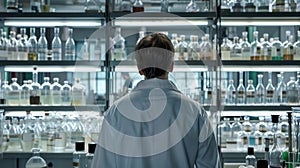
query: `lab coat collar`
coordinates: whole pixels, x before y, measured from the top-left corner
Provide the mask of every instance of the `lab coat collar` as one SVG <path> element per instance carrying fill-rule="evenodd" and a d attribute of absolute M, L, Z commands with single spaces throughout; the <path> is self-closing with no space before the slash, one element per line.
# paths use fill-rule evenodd
<path fill-rule="evenodd" d="M 164 79 L 152 78 L 153 79 L 149 79 L 140 81 L 132 91 L 135 91 L 143 89 L 147 89 L 156 88 L 167 89 L 174 90 L 180 92 L 173 82 L 170 81 L 165 79 L 164 81 Z"/>

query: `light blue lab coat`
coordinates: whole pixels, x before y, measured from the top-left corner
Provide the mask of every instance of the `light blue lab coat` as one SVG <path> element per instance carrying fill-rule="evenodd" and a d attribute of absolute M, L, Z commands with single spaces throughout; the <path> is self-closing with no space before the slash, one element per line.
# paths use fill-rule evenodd
<path fill-rule="evenodd" d="M 131 92 L 115 102 L 108 110 L 105 114 L 105 118 L 101 130 L 100 136 L 95 153 L 92 165 L 93 168 L 195 168 L 215 168 L 220 166 L 216 140 L 211 126 L 206 113 L 200 105 L 200 104 L 183 95 L 172 82 L 155 78 L 154 79 L 144 80 L 138 83 L 136 87 Z"/>

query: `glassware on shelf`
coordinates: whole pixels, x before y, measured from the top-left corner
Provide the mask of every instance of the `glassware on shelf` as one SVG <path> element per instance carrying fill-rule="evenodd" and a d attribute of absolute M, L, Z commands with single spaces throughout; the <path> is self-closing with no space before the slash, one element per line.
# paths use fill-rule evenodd
<path fill-rule="evenodd" d="M 271 12 L 272 5 L 271 2 L 273 1 L 265 0 L 258 0 L 256 4 L 256 12 Z"/>
<path fill-rule="evenodd" d="M 112 49 L 113 51 L 112 60 L 126 60 L 127 58 L 125 47 L 125 40 L 123 36 L 122 38 L 121 31 L 121 27 L 116 27 L 115 33 L 115 37 L 112 40 L 113 45 L 113 49 Z"/>
<path fill-rule="evenodd" d="M 268 83 L 266 87 L 266 91 L 265 95 L 266 103 L 269 104 L 273 104 L 275 101 L 275 89 L 272 83 L 272 77 L 271 72 L 269 72 L 269 76 Z"/>
<path fill-rule="evenodd" d="M 278 83 L 276 89 L 276 102 L 279 103 L 283 103 L 283 104 L 287 102 L 287 87 L 283 79 L 284 79 L 283 73 L 281 74 L 277 74 Z"/>
<path fill-rule="evenodd" d="M 200 52 L 200 47 L 198 41 L 198 36 L 196 35 L 191 35 L 190 38 L 190 42 L 188 46 L 188 60 L 198 60 L 200 59 L 199 50 Z"/>
<path fill-rule="evenodd" d="M 57 27 L 55 27 L 54 30 L 54 38 L 52 40 L 52 60 L 62 60 L 62 45 L 61 40 L 59 36 L 59 30 L 61 30 Z"/>
<path fill-rule="evenodd" d="M 233 0 L 233 4 L 231 8 L 231 12 L 244 12 L 244 2 L 241 0 Z"/>
<path fill-rule="evenodd" d="M 255 89 L 253 84 L 253 80 L 248 80 L 248 84 L 246 88 L 246 104 L 254 104 L 255 102 Z"/>
<path fill-rule="evenodd" d="M 187 4 L 186 8 L 186 12 L 200 12 L 200 8 L 196 2 L 196 0 L 189 0 L 191 1 Z"/>
<path fill-rule="evenodd" d="M 242 31 L 242 41 L 240 45 L 241 49 L 241 60 L 250 60 L 250 52 L 251 46 L 249 42 L 248 41 L 248 32 L 244 31 L 243 33 Z"/>
<path fill-rule="evenodd" d="M 33 66 L 32 77 L 32 83 L 31 85 L 32 89 L 30 93 L 30 104 L 40 104 L 40 87 L 41 87 L 39 83 L 38 82 L 38 73 L 37 66 Z"/>
<path fill-rule="evenodd" d="M 59 78 L 53 78 L 53 84 L 52 84 L 50 89 L 52 92 L 52 105 L 61 105 L 61 87 L 62 87 L 59 83 Z"/>
<path fill-rule="evenodd" d="M 248 142 L 247 146 L 254 146 L 255 144 L 255 137 L 253 135 L 254 130 L 253 126 L 250 121 L 250 117 L 248 116 L 244 116 L 244 121 L 242 125 L 243 125 L 244 132 L 247 134 L 248 138 Z M 246 148 L 244 149 L 247 149 L 247 147 L 245 146 Z"/>
<path fill-rule="evenodd" d="M 273 0 L 272 3 L 272 12 L 285 12 L 285 0 Z"/>
<path fill-rule="evenodd" d="M 17 50 L 17 42 L 18 44 L 16 37 L 16 32 L 14 31 L 10 31 L 10 33 L 8 43 L 8 54 L 9 58 L 7 59 L 12 60 L 17 60 L 18 55 Z"/>
<path fill-rule="evenodd" d="M 10 120 L 5 120 L 4 123 L 3 127 L 2 140 L 2 152 L 8 151 L 7 150 L 9 143 L 9 128 L 11 127 L 10 122 Z"/>
<path fill-rule="evenodd" d="M 88 146 L 88 153 L 86 155 L 86 164 L 87 168 L 91 168 L 92 164 L 92 162 L 94 155 L 96 147 L 96 143 L 89 143 Z"/>
<path fill-rule="evenodd" d="M 9 129 L 9 141 L 7 151 L 22 151 L 21 144 L 21 131 L 18 127 L 18 120 L 17 118 L 13 118 L 12 121 L 12 125 Z"/>
<path fill-rule="evenodd" d="M 252 43 L 251 44 L 251 54 L 250 59 L 253 60 L 263 60 L 263 58 L 261 54 L 262 54 L 261 51 L 261 43 L 259 42 L 258 35 L 258 31 L 254 31 L 253 33 L 253 37 L 254 39 Z"/>
<path fill-rule="evenodd" d="M 38 60 L 47 60 L 48 44 L 45 34 L 46 33 L 46 29 L 43 27 L 44 28 L 40 28 L 40 37 L 38 41 Z"/>
<path fill-rule="evenodd" d="M 248 147 L 246 158 L 245 157 L 246 162 L 246 166 L 249 167 L 249 166 L 251 167 L 255 167 L 256 165 L 256 158 L 254 154 L 254 147 Z"/>
<path fill-rule="evenodd" d="M 280 147 L 282 150 L 286 150 L 288 148 L 289 144 L 289 139 L 288 132 L 289 130 L 288 117 L 284 115 L 282 116 L 281 117 L 281 121 L 279 125 L 278 130 L 279 134 L 283 137 L 279 137 L 277 136 L 280 141 L 279 143 L 278 143 Z"/>
<path fill-rule="evenodd" d="M 7 32 L 3 31 L 4 30 L 0 28 L 0 34 L 1 32 L 0 36 L 1 34 L 0 41 L 0 45 L 1 43 L 0 48 L 0 56 L 5 57 L 7 58 L 8 54 L 8 50 L 9 42 L 7 38 L 6 37 L 6 33 Z"/>
<path fill-rule="evenodd" d="M 8 104 L 10 99 L 11 99 L 10 96 L 12 89 L 8 83 L 8 81 L 3 81 L 3 84 L 1 89 L 3 93 L 4 102 L 2 103 L 7 104 Z"/>
<path fill-rule="evenodd" d="M 37 47 L 38 49 L 38 44 L 37 39 L 35 35 L 35 28 L 30 28 L 30 36 L 27 42 L 28 42 L 28 52 L 27 59 L 30 60 L 38 60 L 38 52 Z"/>
<path fill-rule="evenodd" d="M 294 60 L 300 60 L 300 30 L 297 31 L 297 36 L 298 36 L 297 40 L 293 45 L 294 49 L 293 47 L 294 51 Z M 299 8 L 300 6 L 300 1 L 299 3 Z"/>
<path fill-rule="evenodd" d="M 245 92 L 245 88 L 243 83 L 243 79 L 240 79 L 239 82 L 239 84 L 237 88 L 237 104 L 245 104 L 246 97 Z"/>
<path fill-rule="evenodd" d="M 64 130 L 66 138 L 66 142 L 65 149 L 66 153 L 68 151 L 72 151 L 72 152 L 74 151 L 74 147 L 72 143 L 72 136 L 71 138 L 72 126 L 70 124 L 70 120 L 65 114 L 63 117 L 62 127 Z"/>
<path fill-rule="evenodd" d="M 199 50 L 200 60 L 213 60 L 213 53 L 212 49 L 213 51 L 212 45 L 209 41 L 209 34 L 204 34 L 206 35 L 201 37 L 202 41 L 199 45 Z"/>
<path fill-rule="evenodd" d="M 231 136 L 231 149 L 237 149 L 237 147 L 241 145 L 241 139 L 239 139 L 239 135 L 241 132 L 242 130 L 243 132 L 243 127 L 241 123 L 240 122 L 240 117 L 234 117 L 234 121 L 231 125 L 231 131 L 232 129 Z"/>
<path fill-rule="evenodd" d="M 231 11 L 232 1 L 230 0 L 222 0 L 221 3 L 221 10 L 223 13 L 230 12 Z"/>
<path fill-rule="evenodd" d="M 282 52 L 283 46 L 281 42 L 279 41 L 279 37 L 274 37 L 274 41 L 271 44 L 271 54 L 272 60 L 281 60 L 283 59 L 283 55 Z"/>
<path fill-rule="evenodd" d="M 31 123 L 30 112 L 26 112 L 27 116 L 26 117 L 25 127 L 22 134 L 22 140 L 21 142 L 23 151 L 31 151 L 34 146 L 33 147 L 34 141 L 34 131 L 32 127 L 31 128 Z"/>
<path fill-rule="evenodd" d="M 80 119 L 81 118 L 75 118 L 75 119 L 71 121 L 74 123 L 72 128 L 71 129 L 71 141 L 72 145 L 76 145 L 74 144 L 79 141 L 84 141 L 84 127 Z"/>
<path fill-rule="evenodd" d="M 289 31 L 286 32 L 286 36 L 287 40 L 283 43 L 283 60 L 293 60 L 294 58 L 294 47 L 292 41 L 292 35 L 291 37 L 290 33 L 288 33 Z"/>
<path fill-rule="evenodd" d="M 256 87 L 256 103 L 259 104 L 264 104 L 265 102 L 265 88 L 262 82 L 263 76 L 262 74 L 258 74 L 257 77 L 258 75 L 258 83 Z"/>
<path fill-rule="evenodd" d="M 169 0 L 161 0 L 161 12 L 168 12 L 169 10 L 168 11 L 169 5 Z"/>
<path fill-rule="evenodd" d="M 133 3 L 132 7 L 132 11 L 135 12 L 144 12 L 144 5 L 142 0 L 135 0 Z"/>
<path fill-rule="evenodd" d="M 172 33 L 171 37 L 171 41 L 174 47 L 178 45 L 177 34 L 178 33 Z"/>
<path fill-rule="evenodd" d="M 64 105 L 70 106 L 71 104 L 71 98 L 72 92 L 71 87 L 68 83 L 68 81 L 64 81 L 64 84 L 61 88 L 61 104 Z"/>
<path fill-rule="evenodd" d="M 72 103 L 70 103 L 74 106 L 79 105 L 85 105 L 86 103 L 86 93 L 85 86 L 81 83 L 80 78 L 76 78 L 75 80 L 75 84 L 72 87 Z"/>
<path fill-rule="evenodd" d="M 78 53 L 77 60 L 90 60 L 90 53 L 89 49 L 90 43 L 88 38 L 87 36 L 84 40 L 83 45 L 82 45 L 80 50 L 80 54 L 79 55 Z"/>
<path fill-rule="evenodd" d="M 131 12 L 132 4 L 130 0 L 122 0 L 120 6 L 120 11 L 125 12 Z"/>
<path fill-rule="evenodd" d="M 272 115 L 273 130 L 274 134 L 273 139 L 274 142 L 272 148 L 271 146 L 270 157 L 270 164 L 269 162 L 270 167 L 281 167 L 281 150 L 277 142 L 277 140 L 276 133 L 278 129 L 278 125 L 279 115 Z"/>
<path fill-rule="evenodd" d="M 256 11 L 256 7 L 254 1 L 252 0 L 247 0 L 245 4 L 245 12 L 255 12 Z"/>
<path fill-rule="evenodd" d="M 264 58 L 264 60 L 272 60 L 271 53 L 271 43 L 269 41 L 269 34 L 265 33 L 263 35 L 263 39 L 264 39 L 262 43 L 261 42 L 262 50 L 262 55 Z"/>
<path fill-rule="evenodd" d="M 18 54 L 17 59 L 20 60 L 27 60 L 28 50 L 28 44 L 26 34 L 26 28 L 20 28 L 20 34 L 21 32 L 20 39 L 18 41 L 17 48 L 18 50 Z"/>
<path fill-rule="evenodd" d="M 23 105 L 29 105 L 30 103 L 30 94 L 32 91 L 31 82 L 30 85 L 28 80 L 24 80 L 23 83 L 23 85 L 21 87 L 20 104 Z"/>
<path fill-rule="evenodd" d="M 290 79 L 288 83 L 287 84 L 287 103 L 290 104 L 294 104 L 299 102 L 298 91 L 298 84 L 295 80 L 295 77 L 290 77 Z"/>
<path fill-rule="evenodd" d="M 41 93 L 40 100 L 42 105 L 50 105 L 52 104 L 51 89 L 50 78 L 48 77 L 44 77 L 44 81 L 41 86 Z"/>
<path fill-rule="evenodd" d="M 231 48 L 232 48 L 230 43 L 229 42 L 228 38 L 226 36 L 223 40 L 223 42 L 221 46 L 221 59 L 224 60 L 230 60 L 231 58 Z"/>
<path fill-rule="evenodd" d="M 220 125 L 219 126 L 219 137 L 220 135 L 219 139 L 221 140 L 220 143 L 222 144 L 220 144 L 222 148 L 226 148 L 227 142 L 231 137 L 231 134 L 232 130 L 230 122 L 230 118 L 226 118 L 225 116 L 223 123 Z"/>
<path fill-rule="evenodd" d="M 82 141 L 77 141 L 75 145 L 75 152 L 73 152 L 73 167 L 76 168 L 85 168 L 86 166 L 86 160 L 85 143 Z"/>
<path fill-rule="evenodd" d="M 65 44 L 65 60 L 71 61 L 76 59 L 76 53 L 75 42 L 73 38 L 73 30 L 72 28 L 68 28 L 68 36 L 67 40 Z"/>
<path fill-rule="evenodd" d="M 17 0 L 6 0 L 6 4 L 7 12 L 18 12 L 18 7 L 19 1 Z"/>
<path fill-rule="evenodd" d="M 61 152 L 65 151 L 66 141 L 66 133 L 64 129 L 62 124 L 62 120 L 58 119 L 55 124 L 56 128 L 55 127 L 54 138 L 54 151 L 57 152 Z"/>
<path fill-rule="evenodd" d="M 40 149 L 38 148 L 34 148 L 32 149 L 33 155 L 33 156 L 28 159 L 26 163 L 25 168 L 46 168 L 48 166 L 46 162 L 40 155 Z"/>
<path fill-rule="evenodd" d="M 188 45 L 186 41 L 185 40 L 185 35 L 180 35 L 180 37 L 177 47 L 178 56 L 178 60 L 187 60 L 188 56 Z"/>
<path fill-rule="evenodd" d="M 236 102 L 236 90 L 234 85 L 234 81 L 233 80 L 229 80 L 229 83 L 227 88 L 226 101 L 227 104 L 235 104 Z"/>
<path fill-rule="evenodd" d="M 11 93 L 10 91 L 8 98 L 7 96 L 7 104 L 10 105 L 19 105 L 20 103 L 20 101 L 21 87 L 17 82 L 17 78 L 12 78 L 12 83 L 10 85 L 11 89 Z"/>

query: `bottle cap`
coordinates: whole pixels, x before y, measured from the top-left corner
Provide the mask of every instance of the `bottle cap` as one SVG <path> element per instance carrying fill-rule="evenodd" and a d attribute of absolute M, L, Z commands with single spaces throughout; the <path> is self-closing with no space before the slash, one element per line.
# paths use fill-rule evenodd
<path fill-rule="evenodd" d="M 85 149 L 85 143 L 82 141 L 79 141 L 75 142 L 75 150 L 78 151 L 84 151 Z"/>
<path fill-rule="evenodd" d="M 96 143 L 89 143 L 88 146 L 88 153 L 92 153 L 92 155 L 95 151 L 96 147 Z"/>
<path fill-rule="evenodd" d="M 257 163 L 257 168 L 267 168 L 268 166 L 268 161 L 266 160 L 258 160 Z"/>
<path fill-rule="evenodd" d="M 248 147 L 248 155 L 254 155 L 254 148 L 252 147 Z"/>
<path fill-rule="evenodd" d="M 279 115 L 271 115 L 272 119 L 272 123 L 278 123 L 279 121 Z"/>

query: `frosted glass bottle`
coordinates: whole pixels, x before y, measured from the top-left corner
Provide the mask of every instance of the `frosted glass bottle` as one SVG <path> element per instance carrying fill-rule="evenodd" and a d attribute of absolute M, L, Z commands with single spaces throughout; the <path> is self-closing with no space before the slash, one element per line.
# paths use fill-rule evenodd
<path fill-rule="evenodd" d="M 75 78 L 75 83 L 72 87 L 72 104 L 73 106 L 80 105 L 85 105 L 86 103 L 86 93 L 85 86 L 81 84 L 80 80 L 78 77 L 76 80 Z"/>
<path fill-rule="evenodd" d="M 126 52 L 125 49 L 125 40 L 123 36 L 122 38 L 121 31 L 121 27 L 116 27 L 115 34 L 114 38 L 112 39 L 113 47 L 113 51 L 112 60 L 126 60 L 127 58 Z"/>
<path fill-rule="evenodd" d="M 209 40 L 209 34 L 204 34 L 206 35 L 201 37 L 202 41 L 200 45 L 199 44 L 200 49 L 199 54 L 200 52 L 200 60 L 213 60 L 213 53 L 212 49 L 213 51 L 212 45 Z"/>
<path fill-rule="evenodd" d="M 245 104 L 246 95 L 245 94 L 245 88 L 243 83 L 243 79 L 240 79 L 239 82 L 239 84 L 237 88 L 237 104 Z"/>
<path fill-rule="evenodd" d="M 241 60 L 250 60 L 250 52 L 251 46 L 249 42 L 248 41 L 248 32 L 244 31 L 246 32 L 242 32 L 242 41 L 240 45 L 241 49 Z"/>
<path fill-rule="evenodd" d="M 71 99 L 72 91 L 71 87 L 68 83 L 68 81 L 64 81 L 64 85 L 61 88 L 61 104 L 64 105 L 70 106 L 71 104 Z"/>
<path fill-rule="evenodd" d="M 253 80 L 248 80 L 248 84 L 246 90 L 246 104 L 254 104 L 255 102 L 255 89 L 253 85 Z"/>
<path fill-rule="evenodd" d="M 263 76 L 262 74 L 258 74 L 258 83 L 256 87 L 256 103 L 259 104 L 264 104 L 265 102 L 265 88 L 262 82 Z"/>
<path fill-rule="evenodd" d="M 62 45 L 61 40 L 59 36 L 59 29 L 60 28 L 56 27 L 54 29 L 54 37 L 52 41 L 52 60 L 62 60 Z"/>
<path fill-rule="evenodd" d="M 198 41 L 198 36 L 196 35 L 191 35 L 190 38 L 190 42 L 188 48 L 188 60 L 198 60 L 200 59 L 199 50 L 200 52 L 200 47 Z"/>
<path fill-rule="evenodd" d="M 68 38 L 65 44 L 65 60 L 75 60 L 76 58 L 76 54 L 75 51 L 76 53 L 75 49 L 76 50 L 75 46 L 75 42 L 73 38 L 73 30 L 74 29 L 70 28 L 68 30 Z"/>
<path fill-rule="evenodd" d="M 8 59 L 11 60 L 18 60 L 17 45 L 18 41 L 17 43 L 16 36 L 16 32 L 14 31 L 10 31 L 10 33 L 8 43 Z"/>
<path fill-rule="evenodd" d="M 228 38 L 225 37 L 223 40 L 223 42 L 221 46 L 221 59 L 224 60 L 230 60 L 231 58 L 231 44 L 229 42 Z"/>
<path fill-rule="evenodd" d="M 283 59 L 283 55 L 282 52 L 283 46 L 281 42 L 279 41 L 279 37 L 274 37 L 274 40 L 271 45 L 271 54 L 272 60 L 281 60 Z"/>
<path fill-rule="evenodd" d="M 48 44 L 45 34 L 46 33 L 46 29 L 44 28 L 40 28 L 40 37 L 38 41 L 38 60 L 47 60 Z"/>
<path fill-rule="evenodd" d="M 18 130 L 18 120 L 17 118 L 13 118 L 12 121 L 12 125 L 9 129 L 9 140 L 8 147 L 7 151 L 22 151 L 21 144 L 21 133 L 19 128 Z"/>
<path fill-rule="evenodd" d="M 51 84 L 49 82 L 50 78 L 49 80 L 49 77 L 44 77 L 44 82 L 41 86 L 41 104 L 44 105 L 52 105 L 51 89 Z"/>
<path fill-rule="evenodd" d="M 239 60 L 241 59 L 242 51 L 242 50 L 239 43 L 239 39 L 237 36 L 233 38 L 233 44 L 231 50 L 231 60 Z"/>
<path fill-rule="evenodd" d="M 18 44 L 18 60 L 27 60 L 28 50 L 28 43 L 26 37 L 26 28 L 20 28 L 20 32 L 21 34 Z"/>
<path fill-rule="evenodd" d="M 30 28 L 30 36 L 27 42 L 28 42 L 28 54 L 27 59 L 30 60 L 38 60 L 37 43 L 38 45 L 37 39 L 35 35 L 35 28 Z"/>
<path fill-rule="evenodd" d="M 31 151 L 32 147 L 33 149 L 34 135 L 34 131 L 32 127 L 31 128 L 31 123 L 30 112 L 27 112 L 27 114 L 24 131 L 23 130 L 22 136 L 22 140 L 21 142 L 23 151 Z"/>
<path fill-rule="evenodd" d="M 236 90 L 234 85 L 234 81 L 233 80 L 229 80 L 229 84 L 227 88 L 226 101 L 227 104 L 235 104 L 236 102 Z"/>
<path fill-rule="evenodd" d="M 265 92 L 266 98 L 266 103 L 269 104 L 273 104 L 275 99 L 275 88 L 273 86 L 271 76 L 270 77 L 268 80 L 268 83 L 266 87 L 266 94 Z"/>
<path fill-rule="evenodd" d="M 185 40 L 185 35 L 180 35 L 180 39 L 178 44 L 177 47 L 178 56 L 178 60 L 187 60 L 188 56 L 188 45 L 186 41 Z"/>
<path fill-rule="evenodd" d="M 283 79 L 284 79 L 283 74 L 281 75 L 282 74 L 277 74 L 278 83 L 276 89 L 276 102 L 279 103 L 286 103 L 287 101 L 287 87 Z"/>
<path fill-rule="evenodd" d="M 30 157 L 26 163 L 25 168 L 45 168 L 47 167 L 47 163 L 46 162 L 40 155 L 40 149 L 38 148 L 34 148 L 33 150 L 32 148 L 33 156 L 31 158 Z"/>
<path fill-rule="evenodd" d="M 296 81 L 295 82 L 295 77 L 290 77 L 290 81 L 287 84 L 287 103 L 291 104 L 296 103 L 298 103 L 298 85 Z"/>
<path fill-rule="evenodd" d="M 53 84 L 52 84 L 50 89 L 52 92 L 52 105 L 61 105 L 61 87 L 62 87 L 59 83 L 59 78 L 53 78 Z"/>
<path fill-rule="evenodd" d="M 27 80 L 25 80 L 24 79 L 23 84 L 21 87 L 21 93 L 20 104 L 23 105 L 29 105 L 30 103 L 30 93 L 32 90 L 32 88 L 30 84 L 29 85 Z"/>

